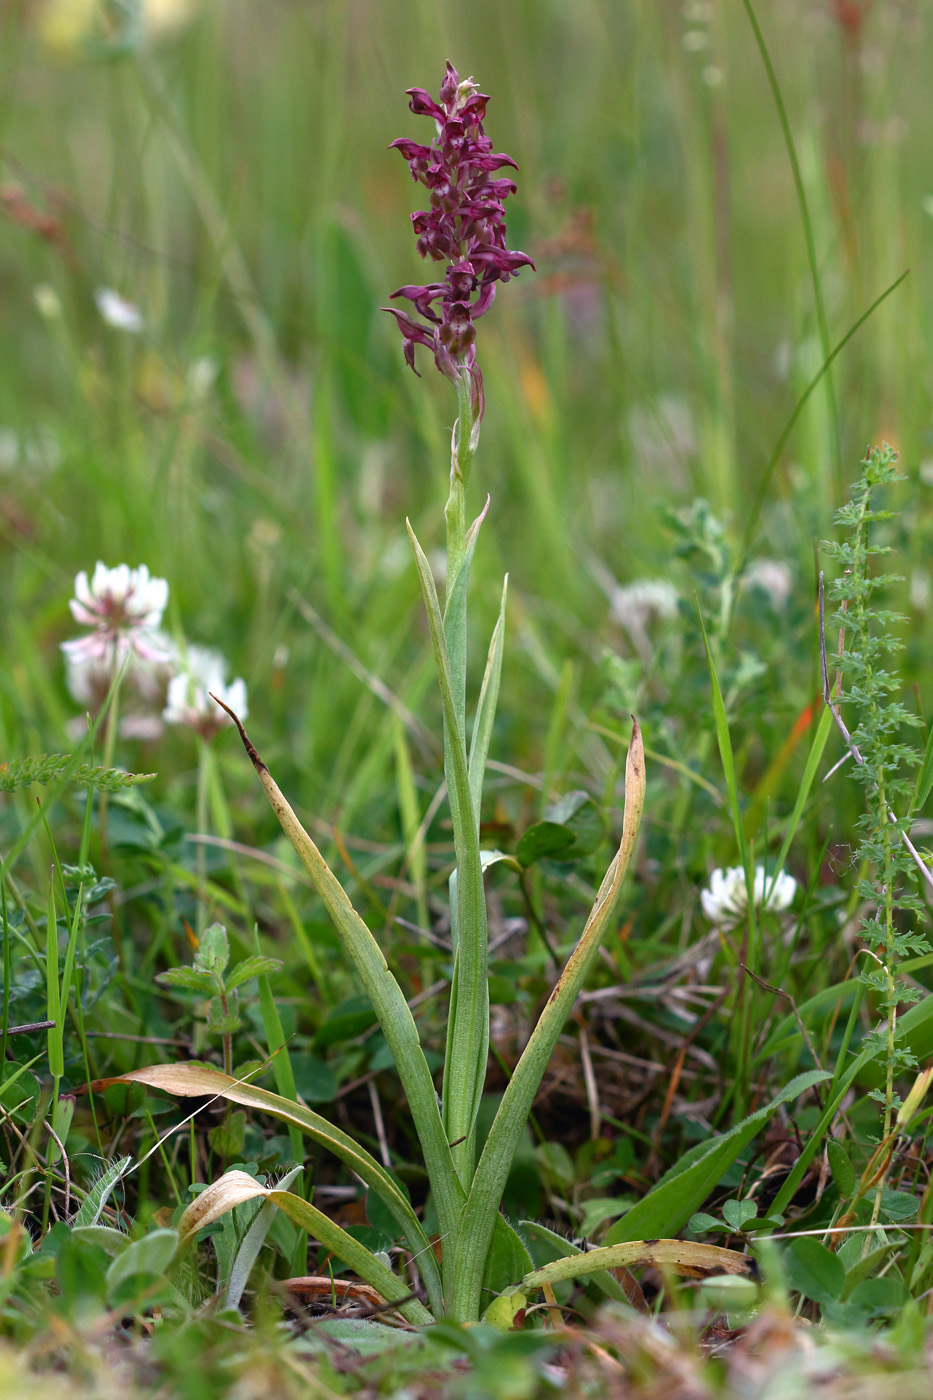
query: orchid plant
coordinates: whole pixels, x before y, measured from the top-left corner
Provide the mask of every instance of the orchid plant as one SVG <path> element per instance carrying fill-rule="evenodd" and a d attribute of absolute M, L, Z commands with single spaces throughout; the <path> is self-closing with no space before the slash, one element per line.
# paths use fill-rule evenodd
<path fill-rule="evenodd" d="M 479 820 L 486 764 L 498 698 L 505 634 L 505 587 L 468 738 L 466 685 L 468 579 L 487 506 L 468 524 L 467 490 L 486 403 L 476 356 L 476 322 L 491 308 L 498 285 L 533 264 L 528 255 L 507 249 L 504 203 L 517 187 L 499 171 L 516 166 L 509 156 L 495 152 L 483 129 L 488 98 L 448 63 L 438 101 L 420 87 L 408 90 L 411 111 L 433 119 L 436 135 L 428 146 L 405 138 L 395 142 L 416 181 L 427 188 L 429 208 L 411 216 L 420 253 L 446 265 L 444 280 L 393 292 L 413 310 L 391 309 L 402 335 L 405 361 L 415 370 L 415 347 L 424 347 L 457 391 L 458 415 L 452 434 L 449 496 L 446 507 L 447 565 L 443 607 L 424 551 L 408 525 L 433 647 L 443 711 L 445 773 L 457 856 L 450 878 L 450 917 L 454 958 L 442 1084 L 439 1096 L 409 1004 L 373 935 L 270 774 L 234 712 L 232 693 L 213 695 L 235 724 L 270 802 L 338 930 L 390 1047 L 420 1142 L 438 1224 L 439 1240 L 430 1240 L 401 1183 L 352 1138 L 295 1100 L 279 1067 L 277 1094 L 200 1065 L 163 1065 L 122 1076 L 181 1095 L 212 1096 L 273 1114 L 335 1153 L 382 1202 L 394 1218 L 422 1280 L 419 1291 L 297 1193 L 263 1185 L 241 1171 L 230 1171 L 202 1192 L 177 1223 L 181 1243 L 240 1203 L 262 1197 L 271 1210 L 277 1206 L 359 1274 L 412 1324 L 444 1317 L 463 1324 L 484 1316 L 500 1325 L 513 1325 L 534 1292 L 567 1277 L 594 1274 L 604 1292 L 624 1300 L 608 1269 L 642 1260 L 690 1270 L 705 1266 L 750 1273 L 750 1261 L 727 1250 L 655 1237 L 679 1229 L 776 1105 L 801 1090 L 795 1082 L 779 1099 L 684 1161 L 673 1180 L 665 1178 L 610 1231 L 608 1246 L 585 1252 L 536 1225 L 553 1261 L 536 1270 L 524 1240 L 499 1211 L 507 1178 L 548 1061 L 610 925 L 637 839 L 645 797 L 644 749 L 636 721 L 627 759 L 621 840 L 588 918 L 515 1067 L 481 1152 L 477 1148 L 477 1115 L 485 1084 L 489 1046 L 489 1002 L 484 868 L 500 855 L 481 850 Z"/>

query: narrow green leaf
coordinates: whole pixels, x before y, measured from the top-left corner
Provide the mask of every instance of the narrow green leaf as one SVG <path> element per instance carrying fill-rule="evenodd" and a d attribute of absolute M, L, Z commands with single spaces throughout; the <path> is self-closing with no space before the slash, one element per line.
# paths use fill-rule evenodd
<path fill-rule="evenodd" d="M 230 1272 L 225 1302 L 227 1308 L 238 1308 L 253 1268 L 274 1219 L 277 1207 L 273 1202 L 265 1201 L 252 1222 L 237 1250 Z M 300 1164 L 288 1172 L 277 1184 L 280 1189 L 286 1190 L 302 1170 Z"/>
<path fill-rule="evenodd" d="M 64 1075 L 63 1041 L 61 1021 L 62 1006 L 60 1001 L 58 933 L 54 892 L 54 887 L 50 882 L 46 943 L 46 1019 L 55 1023 L 47 1032 L 47 1049 L 50 1071 L 55 1082 Z"/>
<path fill-rule="evenodd" d="M 447 1139 L 453 1145 L 453 1159 L 461 1181 L 466 1188 L 472 1178 L 474 1125 L 486 1074 L 489 1033 L 487 966 L 487 920 L 477 821 L 473 806 L 462 723 L 438 599 L 430 566 L 409 522 L 408 529 L 414 551 L 434 652 L 445 723 L 445 768 L 457 859 L 456 888 L 456 944 L 443 1085 L 443 1113 Z M 467 534 L 467 554 L 454 582 L 454 592 L 460 585 L 471 559 L 481 518 Z"/>
<path fill-rule="evenodd" d="M 504 1186 L 537 1091 L 555 1045 L 607 931 L 635 846 L 645 800 L 644 754 L 640 728 L 635 720 L 626 765 L 623 831 L 619 849 L 606 874 L 578 944 L 569 959 L 529 1039 L 504 1094 L 484 1148 L 460 1222 L 456 1274 L 448 1314 L 457 1321 L 471 1321 L 479 1315 L 481 1281 Z"/>
<path fill-rule="evenodd" d="M 736 843 L 741 862 L 747 873 L 748 861 L 731 739 L 725 705 L 702 613 L 697 598 L 697 607 L 711 684 L 714 724 L 728 795 Z"/>
<path fill-rule="evenodd" d="M 268 1200 L 278 1206 L 292 1220 L 333 1253 L 382 1295 L 389 1302 L 398 1301 L 401 1314 L 414 1325 L 422 1325 L 436 1320 L 420 1301 L 399 1302 L 410 1294 L 410 1287 L 397 1276 L 365 1247 L 308 1202 L 288 1191 L 269 1190 Z"/>
<path fill-rule="evenodd" d="M 507 574 L 503 584 L 499 615 L 491 640 L 472 732 L 468 768 L 474 815 L 479 823 L 486 765 L 498 701 L 500 686 L 504 645 L 508 580 Z"/>
<path fill-rule="evenodd" d="M 96 1182 L 92 1185 L 71 1222 L 72 1227 L 97 1226 L 107 1201 L 118 1183 L 131 1166 L 133 1159 L 129 1156 L 123 1156 L 110 1163 Z"/>
<path fill-rule="evenodd" d="M 267 975 L 260 973 L 258 981 L 260 1008 L 267 1050 L 272 1059 L 273 1075 L 278 1093 L 289 1102 L 297 1102 L 297 1091 L 293 1067 L 280 1017 Z M 297 1162 L 302 1162 L 303 1156 L 300 1130 L 295 1123 L 289 1122 L 287 1126 L 292 1154 Z M 254 926 L 254 943 L 258 950 L 259 942 L 258 927 Z"/>
<path fill-rule="evenodd" d="M 736 1251 L 719 1246 L 673 1239 L 655 1239 L 629 1241 L 559 1258 L 527 1274 L 515 1285 L 516 1291 L 530 1294 L 546 1285 L 557 1283 L 613 1268 L 630 1268 L 646 1263 L 671 1267 L 686 1272 L 701 1269 L 718 1269 L 733 1275 L 756 1278 L 757 1268 L 754 1260 Z"/>
<path fill-rule="evenodd" d="M 462 553 L 452 579 L 449 579 L 442 624 L 447 650 L 451 689 L 459 733 L 465 735 L 465 696 L 467 633 L 467 593 L 471 568 L 480 530 L 489 507 L 488 496 L 483 511 L 472 523 L 464 536 Z M 409 533 L 414 537 L 409 524 Z"/>
<path fill-rule="evenodd" d="M 117 1078 L 99 1081 L 92 1086 L 96 1092 L 116 1083 L 139 1083 L 179 1097 L 220 1097 L 226 1101 L 269 1114 L 286 1123 L 295 1125 L 301 1132 L 331 1152 L 376 1193 L 395 1219 L 417 1262 L 433 1307 L 439 1312 L 442 1305 L 440 1275 L 431 1245 L 410 1203 L 391 1174 L 350 1136 L 307 1107 L 261 1087 L 239 1081 L 215 1069 L 190 1063 L 159 1065 L 129 1072 Z"/>
<path fill-rule="evenodd" d="M 856 1179 L 855 1170 L 843 1145 L 837 1139 L 831 1138 L 827 1142 L 827 1155 L 834 1182 L 841 1197 L 846 1198 L 851 1195 L 855 1187 Z"/>
<path fill-rule="evenodd" d="M 391 1051 L 413 1118 L 438 1210 L 441 1233 L 454 1230 L 462 1197 L 437 1103 L 437 1097 L 413 1015 L 404 996 L 369 928 L 352 906 L 351 901 L 269 773 L 235 714 L 223 705 L 233 719 L 271 805 L 338 930 L 369 997 Z"/>
<path fill-rule="evenodd" d="M 922 762 L 918 771 L 914 795 L 910 807 L 910 814 L 923 808 L 933 787 L 933 725 L 930 725 Z"/>
<path fill-rule="evenodd" d="M 833 722 L 832 713 L 828 706 L 824 706 L 811 746 L 793 809 L 789 819 L 783 842 L 778 856 L 773 868 L 776 875 L 783 870 L 807 800 L 818 769 Z"/>
<path fill-rule="evenodd" d="M 535 1221 L 523 1220 L 519 1222 L 525 1235 L 535 1244 L 539 1246 L 544 1245 L 553 1259 L 582 1255 L 584 1251 L 560 1235 Z M 604 1295 L 621 1304 L 628 1305 L 628 1301 L 624 1292 L 612 1274 L 604 1270 L 598 1270 L 591 1275 L 589 1281 L 600 1289 Z"/>

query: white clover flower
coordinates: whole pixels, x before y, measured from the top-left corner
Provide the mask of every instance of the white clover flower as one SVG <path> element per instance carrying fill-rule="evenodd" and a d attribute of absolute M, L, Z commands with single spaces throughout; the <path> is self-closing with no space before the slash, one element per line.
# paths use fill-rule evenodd
<path fill-rule="evenodd" d="M 643 629 L 652 618 L 669 619 L 677 616 L 678 596 L 676 588 L 669 581 L 658 579 L 640 579 L 623 586 L 616 585 L 609 594 L 610 610 L 614 619 L 628 628 Z"/>
<path fill-rule="evenodd" d="M 742 581 L 745 585 L 756 587 L 765 593 L 775 608 L 780 609 L 785 605 L 791 593 L 793 585 L 792 573 L 788 565 L 780 561 L 762 557 L 751 561 L 744 572 Z"/>
<path fill-rule="evenodd" d="M 744 870 L 740 867 L 733 867 L 726 870 L 719 868 L 713 869 L 709 887 L 701 891 L 701 903 L 704 914 L 712 923 L 728 926 L 741 920 L 747 911 L 748 899 Z M 767 874 L 763 865 L 758 865 L 755 870 L 753 885 L 753 899 L 756 907 L 763 907 L 767 890 L 766 909 L 780 911 L 788 908 L 794 897 L 797 885 L 794 878 L 782 871 L 776 874 Z"/>
<path fill-rule="evenodd" d="M 75 578 L 75 597 L 69 601 L 69 607 L 76 621 L 92 630 L 89 636 L 66 641 L 60 645 L 67 660 L 74 662 L 96 661 L 108 665 L 111 677 L 129 655 L 148 662 L 163 663 L 171 658 L 171 648 L 166 646 L 166 639 L 157 633 L 168 598 L 168 585 L 165 579 L 151 577 L 145 564 L 133 570 L 126 563 L 110 568 L 98 560 L 92 579 L 83 569 Z"/>
<path fill-rule="evenodd" d="M 161 713 L 165 703 L 171 665 L 174 659 L 174 646 L 171 639 L 160 633 L 152 633 L 151 640 L 163 651 L 164 659 L 157 662 L 140 658 L 136 652 L 115 648 L 112 656 L 76 655 L 65 654 L 66 686 L 71 696 L 84 711 L 95 717 L 107 698 L 116 671 L 129 654 L 129 664 L 124 677 L 120 706 L 119 731 L 122 737 L 151 741 L 159 738 L 163 729 Z M 79 738 L 85 728 L 85 718 L 74 721 L 73 732 Z"/>
<path fill-rule="evenodd" d="M 101 287 L 94 290 L 94 299 L 99 313 L 103 321 L 114 329 L 133 334 L 140 334 L 145 326 L 145 321 L 138 307 L 111 288 Z"/>
<path fill-rule="evenodd" d="M 240 677 L 228 684 L 226 678 L 228 667 L 225 659 L 217 650 L 191 645 L 180 660 L 182 668 L 170 679 L 163 719 L 168 724 L 181 724 L 193 729 L 208 740 L 222 727 L 232 722 L 229 717 L 211 698 L 210 692 L 217 696 L 243 719 L 248 715 L 246 685 Z"/>

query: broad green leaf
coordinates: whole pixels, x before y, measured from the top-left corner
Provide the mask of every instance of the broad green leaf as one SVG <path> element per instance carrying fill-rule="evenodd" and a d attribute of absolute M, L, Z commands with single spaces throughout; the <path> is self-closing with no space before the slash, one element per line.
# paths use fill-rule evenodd
<path fill-rule="evenodd" d="M 793 1079 L 773 1100 L 709 1144 L 700 1144 L 684 1156 L 607 1234 L 606 1243 L 611 1244 L 669 1236 L 678 1231 L 710 1195 L 731 1165 L 777 1109 L 813 1086 L 832 1077 L 827 1071 L 809 1071 Z"/>
<path fill-rule="evenodd" d="M 517 1319 L 527 1306 L 527 1297 L 520 1292 L 514 1292 L 495 1297 L 489 1304 L 483 1316 L 484 1323 L 501 1331 L 508 1331 L 514 1327 Z"/>
<path fill-rule="evenodd" d="M 573 832 L 563 825 L 550 821 L 542 821 L 532 825 L 523 834 L 516 847 L 516 856 L 521 866 L 526 869 L 542 859 L 561 859 L 573 847 L 575 840 Z"/>
<path fill-rule="evenodd" d="M 219 977 L 223 976 L 229 961 L 230 951 L 229 938 L 225 927 L 217 922 L 205 929 L 200 936 L 197 950 L 194 957 L 194 966 L 201 971 Z"/>
<path fill-rule="evenodd" d="M 112 1262 L 107 1270 L 106 1283 L 108 1297 L 112 1297 L 123 1283 L 135 1279 L 142 1281 L 165 1274 L 173 1260 L 179 1245 L 179 1231 L 172 1229 L 156 1229 L 149 1234 L 130 1243 Z"/>
<path fill-rule="evenodd" d="M 887 1189 L 882 1192 L 881 1207 L 881 1213 L 883 1218 L 892 1223 L 912 1219 L 917 1215 L 920 1205 L 920 1198 L 907 1191 Z"/>
<path fill-rule="evenodd" d="M 845 1269 L 841 1259 L 817 1238 L 811 1236 L 793 1239 L 782 1257 L 789 1285 L 795 1290 L 816 1303 L 821 1304 L 835 1301 L 841 1298 L 845 1285 Z"/>
<path fill-rule="evenodd" d="M 564 827 L 572 833 L 574 839 L 572 847 L 566 858 L 575 859 L 588 855 L 597 849 L 605 834 L 605 823 L 597 805 L 586 791 L 575 790 L 566 794 L 557 802 L 548 807 L 544 814 L 546 819 Z"/>
<path fill-rule="evenodd" d="M 841 1142 L 831 1137 L 827 1142 L 827 1156 L 834 1182 L 841 1197 L 845 1198 L 852 1194 L 855 1187 L 856 1176 L 854 1168 Z"/>
<path fill-rule="evenodd" d="M 497 1294 L 514 1284 L 532 1267 L 533 1262 L 525 1244 L 512 1226 L 499 1214 L 497 1219 L 483 1277 L 483 1295 Z"/>
<path fill-rule="evenodd" d="M 725 1202 L 722 1208 L 723 1218 L 733 1231 L 741 1231 L 747 1223 L 757 1217 L 757 1208 L 754 1202 L 749 1200 L 740 1201 L 733 1199 Z"/>

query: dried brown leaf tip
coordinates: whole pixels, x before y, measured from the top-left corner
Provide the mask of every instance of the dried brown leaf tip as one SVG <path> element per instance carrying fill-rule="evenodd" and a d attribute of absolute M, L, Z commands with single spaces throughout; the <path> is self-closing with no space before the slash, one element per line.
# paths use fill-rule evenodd
<path fill-rule="evenodd" d="M 209 692 L 210 696 L 226 713 L 235 725 L 250 759 L 257 771 L 261 773 L 268 773 L 268 768 L 261 759 L 249 738 L 241 721 L 235 712 L 213 692 Z"/>

